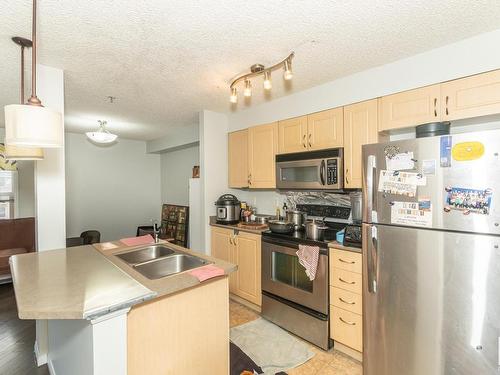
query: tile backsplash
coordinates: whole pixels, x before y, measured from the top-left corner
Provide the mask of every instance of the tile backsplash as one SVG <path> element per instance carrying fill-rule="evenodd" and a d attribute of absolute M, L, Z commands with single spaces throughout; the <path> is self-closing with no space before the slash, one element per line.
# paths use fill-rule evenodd
<path fill-rule="evenodd" d="M 350 207 L 350 199 L 348 194 L 340 194 L 323 192 L 307 191 L 302 192 L 294 191 L 290 191 L 288 192 L 284 192 L 285 200 L 287 202 L 287 206 L 291 209 L 295 209 L 297 204 L 308 204 L 329 205 L 346 207 Z"/>

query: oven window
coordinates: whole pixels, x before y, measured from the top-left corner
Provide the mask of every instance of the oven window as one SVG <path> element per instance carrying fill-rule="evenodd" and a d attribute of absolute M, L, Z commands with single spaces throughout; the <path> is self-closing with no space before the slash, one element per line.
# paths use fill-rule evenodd
<path fill-rule="evenodd" d="M 309 280 L 308 276 L 306 275 L 304 267 L 299 262 L 298 257 L 279 252 L 272 252 L 272 279 L 275 281 L 281 282 L 290 286 L 296 288 L 312 293 L 313 291 L 313 281 Z"/>
<path fill-rule="evenodd" d="M 283 167 L 281 169 L 281 181 L 302 182 L 318 182 L 318 166 L 305 166 L 303 167 L 287 167 L 289 168 Z"/>

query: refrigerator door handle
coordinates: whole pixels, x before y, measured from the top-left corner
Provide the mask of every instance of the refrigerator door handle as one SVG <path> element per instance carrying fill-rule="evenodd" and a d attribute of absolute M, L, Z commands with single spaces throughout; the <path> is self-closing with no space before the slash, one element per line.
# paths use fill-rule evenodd
<path fill-rule="evenodd" d="M 376 222 L 377 220 L 375 212 L 373 209 L 374 207 L 374 201 L 376 192 L 374 190 L 374 182 L 376 175 L 376 155 L 369 155 L 367 158 L 366 183 L 366 192 L 365 219 L 364 217 L 365 222 Z"/>
<path fill-rule="evenodd" d="M 373 294 L 377 293 L 378 273 L 378 248 L 377 231 L 377 227 L 373 226 L 369 226 L 366 240 L 367 246 L 367 265 L 368 291 Z"/>

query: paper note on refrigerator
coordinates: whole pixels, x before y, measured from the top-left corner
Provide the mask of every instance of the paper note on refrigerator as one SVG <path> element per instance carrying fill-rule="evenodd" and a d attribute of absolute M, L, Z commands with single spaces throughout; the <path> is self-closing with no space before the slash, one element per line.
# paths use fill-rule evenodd
<path fill-rule="evenodd" d="M 410 172 L 401 172 L 382 170 L 379 177 L 378 191 L 393 194 L 402 195 L 415 198 L 417 190 L 417 186 L 424 186 L 426 183 L 426 177 L 416 173 Z"/>
<path fill-rule="evenodd" d="M 415 163 L 413 157 L 413 152 L 405 152 L 403 153 L 398 153 L 392 156 L 386 156 L 386 169 L 392 171 L 407 170 L 414 169 Z"/>
<path fill-rule="evenodd" d="M 432 227 L 432 206 L 428 200 L 424 204 L 417 202 L 392 202 L 391 213 L 391 223 L 394 224 L 409 226 L 428 227 Z"/>

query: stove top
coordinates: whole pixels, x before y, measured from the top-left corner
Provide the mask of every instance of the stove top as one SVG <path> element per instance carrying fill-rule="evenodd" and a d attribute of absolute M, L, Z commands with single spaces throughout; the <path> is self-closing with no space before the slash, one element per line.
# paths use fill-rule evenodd
<path fill-rule="evenodd" d="M 344 228 L 348 225 L 345 223 L 327 221 L 324 223 L 330 228 L 325 231 L 324 241 L 313 240 L 307 237 L 305 229 L 301 231 L 297 231 L 287 234 L 275 233 L 268 230 L 261 233 L 264 237 L 281 239 L 307 245 L 319 246 L 324 248 L 327 247 L 328 243 L 336 240 L 336 233 Z"/>

